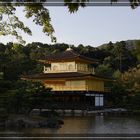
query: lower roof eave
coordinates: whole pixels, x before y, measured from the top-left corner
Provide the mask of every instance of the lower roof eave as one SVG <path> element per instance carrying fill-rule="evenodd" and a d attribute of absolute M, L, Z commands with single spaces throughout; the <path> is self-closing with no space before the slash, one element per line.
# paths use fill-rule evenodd
<path fill-rule="evenodd" d="M 116 81 L 113 79 L 107 78 L 98 76 L 91 74 L 86 74 L 78 73 L 74 72 L 76 73 L 62 73 L 64 74 L 57 73 L 51 74 L 53 73 L 49 74 L 43 74 L 29 75 L 25 75 L 21 76 L 21 79 L 24 80 L 29 80 L 27 79 L 32 80 L 47 80 L 45 79 L 50 80 L 67 79 L 76 79 L 74 78 L 79 79 L 95 79 L 107 81 Z"/>
<path fill-rule="evenodd" d="M 56 93 L 74 93 L 78 94 L 76 93 L 82 94 L 80 93 L 89 94 L 87 93 L 91 94 L 95 94 L 96 93 L 100 94 L 107 93 L 104 91 L 94 91 L 90 90 L 90 91 L 85 90 L 81 90 L 80 92 L 80 90 L 66 91 L 54 91 L 54 90 L 51 92 Z"/>

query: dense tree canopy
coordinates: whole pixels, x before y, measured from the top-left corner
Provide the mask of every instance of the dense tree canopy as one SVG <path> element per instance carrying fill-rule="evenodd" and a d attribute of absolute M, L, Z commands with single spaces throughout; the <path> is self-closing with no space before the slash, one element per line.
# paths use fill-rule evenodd
<path fill-rule="evenodd" d="M 14 82 L 6 81 L 0 81 L 0 107 L 6 109 L 8 113 L 22 113 L 29 114 L 32 109 L 38 107 L 36 108 L 41 108 L 45 105 L 47 105 L 44 103 L 48 102 L 48 97 L 50 97 L 51 96 L 50 91 L 50 89 L 45 88 L 45 87 L 42 83 L 29 81 L 18 81 Z"/>
<path fill-rule="evenodd" d="M 19 79 L 20 75 L 23 74 L 30 74 L 39 73 L 43 71 L 43 66 L 42 64 L 38 62 L 38 60 L 44 58 L 49 55 L 57 53 L 65 50 L 70 46 L 67 44 L 58 44 L 50 45 L 37 42 L 33 42 L 33 43 L 28 44 L 25 46 L 20 44 L 10 43 L 6 44 L 8 45 L 0 44 L 0 72 L 4 72 L 4 77 L 5 79 L 14 80 Z M 138 44 L 137 45 L 138 40 L 131 41 L 132 43 L 131 48 L 128 44 L 128 41 L 118 42 L 110 44 L 110 42 L 101 46 L 97 47 L 87 46 L 82 45 L 82 44 L 76 47 L 77 46 L 72 46 L 73 49 L 79 53 L 88 57 L 89 57 L 100 60 L 100 64 L 96 67 L 95 71 L 97 75 L 109 77 L 116 77 L 119 73 L 119 71 L 122 72 L 126 71 L 132 67 L 136 67 L 139 63 L 139 52 L 138 54 L 139 49 Z"/>

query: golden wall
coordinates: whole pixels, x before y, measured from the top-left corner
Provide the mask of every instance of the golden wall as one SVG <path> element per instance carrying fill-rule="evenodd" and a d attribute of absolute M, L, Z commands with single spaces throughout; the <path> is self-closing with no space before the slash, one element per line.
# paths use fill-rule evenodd
<path fill-rule="evenodd" d="M 47 82 L 45 82 L 46 87 L 51 87 L 53 91 L 104 91 L 104 81 L 96 79 L 92 79 L 94 80 L 66 80 L 64 83 L 64 81 L 59 83 L 55 81 Z"/>
<path fill-rule="evenodd" d="M 86 80 L 86 84 L 88 85 L 88 91 L 104 91 L 104 81 L 102 80 L 97 79 L 93 79 L 91 80 Z"/>

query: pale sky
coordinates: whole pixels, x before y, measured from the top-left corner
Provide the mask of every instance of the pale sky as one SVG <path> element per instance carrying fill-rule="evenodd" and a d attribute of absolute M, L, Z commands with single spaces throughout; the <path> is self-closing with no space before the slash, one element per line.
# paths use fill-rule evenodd
<path fill-rule="evenodd" d="M 108 43 L 110 41 L 114 42 L 123 40 L 140 39 L 140 8 L 138 7 L 137 9 L 133 10 L 129 7 L 88 7 L 82 8 L 77 12 L 73 14 L 69 13 L 67 8 L 65 7 L 48 7 L 52 21 L 51 22 L 55 30 L 55 35 L 57 38 L 57 43 L 65 43 L 77 45 L 81 44 L 86 45 L 90 45 L 95 47 L 104 43 Z M 22 13 L 23 8 L 19 6 L 17 14 L 19 18 L 23 20 L 26 25 L 30 27 L 34 35 L 30 36 L 26 35 L 25 34 L 21 32 L 24 38 L 27 42 L 27 43 L 32 42 L 39 42 L 51 44 L 51 41 L 49 37 L 42 33 L 42 28 L 34 24 L 31 19 L 27 20 L 24 16 L 23 11 Z M 14 37 L 1 37 L 0 35 L 0 42 L 6 43 L 10 41 L 15 41 Z"/>

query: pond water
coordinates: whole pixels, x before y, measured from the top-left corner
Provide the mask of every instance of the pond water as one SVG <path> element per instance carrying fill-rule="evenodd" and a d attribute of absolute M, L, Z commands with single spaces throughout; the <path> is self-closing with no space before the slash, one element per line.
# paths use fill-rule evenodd
<path fill-rule="evenodd" d="M 66 116 L 62 117 L 65 124 L 60 127 L 62 128 L 54 129 L 39 128 L 25 129 L 18 131 L 5 130 L 4 132 L 7 133 L 22 133 L 27 134 L 25 133 L 40 134 L 140 134 L 140 116 L 112 116 L 108 115 L 104 116 L 98 115 L 94 115 L 96 116 Z"/>

